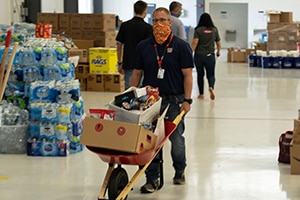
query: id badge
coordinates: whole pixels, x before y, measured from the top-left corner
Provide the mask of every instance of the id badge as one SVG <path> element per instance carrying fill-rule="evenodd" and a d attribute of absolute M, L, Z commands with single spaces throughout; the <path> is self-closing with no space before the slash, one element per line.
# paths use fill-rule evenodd
<path fill-rule="evenodd" d="M 159 68 L 158 71 L 157 78 L 159 79 L 163 79 L 164 77 L 164 75 L 165 69 Z"/>

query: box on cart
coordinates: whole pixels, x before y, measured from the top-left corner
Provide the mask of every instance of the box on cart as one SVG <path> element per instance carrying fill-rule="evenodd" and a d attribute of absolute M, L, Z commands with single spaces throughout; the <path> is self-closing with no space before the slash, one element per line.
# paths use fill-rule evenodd
<path fill-rule="evenodd" d="M 113 150 L 130 153 L 141 153 L 154 148 L 155 146 L 157 136 L 149 130 L 140 125 L 123 122 L 101 119 L 90 117 L 86 117 L 84 121 L 83 131 L 81 139 L 81 143 L 88 146 L 101 148 Z"/>
<path fill-rule="evenodd" d="M 119 106 L 121 105 L 116 105 L 117 101 L 119 102 L 121 98 L 122 99 L 126 98 L 128 102 L 133 98 L 136 97 L 140 97 L 146 94 L 146 89 L 144 88 L 139 88 L 131 87 L 119 95 L 116 96 L 115 99 L 111 100 L 109 104 L 108 105 L 108 109 L 117 111 L 116 112 L 116 121 L 120 121 L 125 122 L 136 124 L 147 123 L 151 123 L 159 117 L 162 99 L 160 98 L 152 105 L 148 108 L 144 110 L 127 110 L 121 107 Z"/>

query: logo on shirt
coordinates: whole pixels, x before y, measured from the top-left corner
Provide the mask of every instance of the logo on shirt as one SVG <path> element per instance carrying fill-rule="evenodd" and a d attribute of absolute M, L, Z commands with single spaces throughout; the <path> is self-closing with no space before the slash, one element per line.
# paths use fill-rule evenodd
<path fill-rule="evenodd" d="M 174 48 L 167 48 L 167 53 L 172 53 L 173 49 Z"/>
<path fill-rule="evenodd" d="M 204 33 L 208 34 L 212 33 L 212 30 L 204 30 Z"/>

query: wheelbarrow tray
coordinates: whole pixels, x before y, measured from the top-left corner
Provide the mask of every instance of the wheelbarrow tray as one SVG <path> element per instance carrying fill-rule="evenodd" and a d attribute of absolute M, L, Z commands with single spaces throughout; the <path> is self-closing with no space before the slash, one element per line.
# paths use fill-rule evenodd
<path fill-rule="evenodd" d="M 165 142 L 174 131 L 184 115 L 184 111 L 182 111 L 172 122 L 168 121 L 164 121 L 165 131 L 165 136 L 161 142 L 153 149 L 141 153 L 135 154 L 127 153 L 123 153 L 100 148 L 87 146 L 88 149 L 98 155 L 100 159 L 109 164 L 100 192 L 98 196 L 98 200 L 104 200 L 105 195 L 107 190 L 109 191 L 109 199 L 122 200 L 127 199 L 127 195 L 131 190 L 138 179 L 145 171 L 152 161 L 161 150 Z M 128 179 L 126 171 L 122 167 L 121 169 L 121 164 L 134 165 L 138 165 L 139 167 L 132 177 L 129 182 L 125 179 Z M 119 164 L 117 168 L 115 168 L 115 164 Z M 124 186 L 124 181 L 128 183 L 125 185 Z M 162 187 L 162 185 L 159 186 Z"/>

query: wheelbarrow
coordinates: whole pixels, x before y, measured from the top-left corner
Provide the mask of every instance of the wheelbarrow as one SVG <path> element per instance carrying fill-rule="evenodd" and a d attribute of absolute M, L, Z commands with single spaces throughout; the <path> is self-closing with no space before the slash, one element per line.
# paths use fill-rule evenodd
<path fill-rule="evenodd" d="M 97 154 L 101 160 L 108 163 L 108 167 L 100 192 L 98 196 L 98 200 L 105 200 L 106 191 L 108 195 L 109 200 L 126 200 L 129 192 L 130 192 L 140 176 L 142 175 L 153 160 L 155 159 L 156 155 L 161 154 L 162 157 L 162 148 L 165 143 L 176 128 L 179 123 L 184 115 L 184 110 L 172 121 L 164 121 L 165 127 L 165 136 L 161 142 L 153 149 L 137 154 L 125 153 L 121 155 L 120 152 L 115 152 L 105 149 L 95 147 L 87 146 L 89 150 Z M 128 175 L 126 170 L 122 166 L 122 164 L 129 165 L 137 165 L 138 169 L 131 178 L 131 180 L 128 179 Z M 163 186 L 162 163 L 163 162 L 159 161 L 161 170 L 159 190 Z"/>

